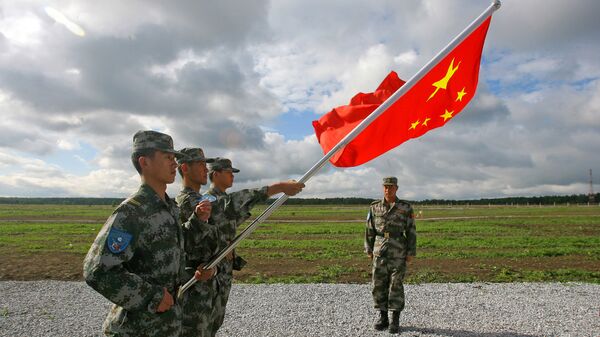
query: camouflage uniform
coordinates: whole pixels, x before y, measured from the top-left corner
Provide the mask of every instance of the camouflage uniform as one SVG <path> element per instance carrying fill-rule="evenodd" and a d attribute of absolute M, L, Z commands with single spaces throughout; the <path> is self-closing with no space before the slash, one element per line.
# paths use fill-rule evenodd
<path fill-rule="evenodd" d="M 267 191 L 268 187 L 266 186 L 259 189 L 247 189 L 228 194 L 213 187 L 206 193 L 214 196 L 218 199 L 213 204 L 210 221 L 218 227 L 220 236 L 219 241 L 219 245 L 221 249 L 227 247 L 229 243 L 235 239 L 237 227 L 250 217 L 250 211 L 255 205 L 268 199 Z M 241 257 L 235 256 L 233 262 L 225 257 L 218 266 L 218 273 L 216 277 L 217 283 L 217 296 L 213 316 L 213 333 L 215 334 L 223 323 L 227 304 L 233 278 L 234 263 L 237 261 L 241 268 L 245 262 Z"/>
<path fill-rule="evenodd" d="M 179 336 L 181 332 L 182 309 L 178 302 L 165 312 L 157 313 L 156 309 L 163 298 L 163 286 L 175 298 L 184 268 L 183 236 L 179 220 L 179 211 L 174 201 L 168 197 L 164 202 L 150 186 L 142 184 L 138 191 L 118 206 L 103 226 L 87 254 L 84 261 L 83 271 L 85 282 L 113 303 L 103 325 L 104 334 L 108 336 Z M 134 149 L 152 148 L 172 153 L 172 139 L 167 135 L 151 131 L 139 131 L 134 137 Z"/>
<path fill-rule="evenodd" d="M 406 255 L 414 256 L 416 252 L 416 231 L 413 210 L 408 202 L 396 198 L 395 203 L 387 204 L 384 199 L 373 202 L 370 207 L 366 224 L 365 247 L 366 252 L 373 255 L 373 264 L 372 271 L 373 289 L 372 293 L 376 309 L 383 311 L 394 311 L 399 312 L 403 310 L 405 303 L 403 281 L 406 270 Z"/>
<path fill-rule="evenodd" d="M 177 202 L 180 208 L 180 217 L 184 229 L 186 264 L 186 279 L 192 278 L 196 269 L 200 264 L 208 262 L 211 258 L 219 252 L 219 246 L 217 228 L 213 224 L 199 220 L 194 212 L 197 204 L 202 195 L 190 188 L 185 186 L 177 197 Z M 216 279 L 212 278 L 206 281 L 199 281 L 188 291 L 184 294 L 183 305 L 184 310 L 183 323 L 183 336 L 198 336 L 203 337 L 212 335 L 212 314 L 216 297 Z"/>

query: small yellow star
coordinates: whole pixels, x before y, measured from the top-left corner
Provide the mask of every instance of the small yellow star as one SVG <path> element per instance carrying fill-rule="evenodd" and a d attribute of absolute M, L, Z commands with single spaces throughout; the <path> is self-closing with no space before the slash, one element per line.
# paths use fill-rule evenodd
<path fill-rule="evenodd" d="M 427 124 L 430 119 L 431 118 L 426 118 L 423 122 L 422 124 L 421 122 L 422 126 L 429 126 Z"/>
<path fill-rule="evenodd" d="M 450 112 L 447 110 L 444 111 L 446 112 L 442 115 L 439 116 L 443 118 L 444 118 L 444 122 L 449 119 L 453 117 L 452 115 L 454 111 L 450 111 Z"/>
<path fill-rule="evenodd" d="M 463 89 L 459 92 L 457 92 L 457 96 L 456 101 L 462 101 L 463 96 L 467 94 L 465 91 L 465 87 L 463 87 Z"/>
<path fill-rule="evenodd" d="M 409 130 L 414 129 L 412 130 L 416 129 L 417 125 L 418 126 L 420 122 L 419 120 L 415 121 L 417 122 L 411 123 L 411 128 L 410 126 Z"/>

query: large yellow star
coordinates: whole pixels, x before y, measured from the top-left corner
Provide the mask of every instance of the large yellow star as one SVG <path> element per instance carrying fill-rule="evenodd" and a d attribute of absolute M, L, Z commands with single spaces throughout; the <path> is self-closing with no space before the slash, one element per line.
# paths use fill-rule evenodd
<path fill-rule="evenodd" d="M 450 111 L 450 112 L 447 110 L 444 111 L 446 112 L 442 115 L 439 116 L 443 118 L 444 118 L 444 122 L 449 119 L 453 117 L 452 115 L 454 111 Z"/>
<path fill-rule="evenodd" d="M 463 96 L 467 94 L 465 91 L 465 87 L 463 87 L 463 89 L 459 92 L 457 92 L 457 97 L 455 101 L 462 101 Z"/>
<path fill-rule="evenodd" d="M 436 88 L 434 92 L 431 94 L 427 100 L 428 101 L 436 94 L 439 89 L 446 89 L 447 87 L 448 82 L 450 79 L 454 74 L 458 68 L 460 64 L 460 61 L 458 64 L 455 68 L 453 66 L 454 58 L 453 58 L 450 64 L 446 74 L 443 78 L 438 81 L 433 83 L 432 85 Z"/>
<path fill-rule="evenodd" d="M 431 118 L 427 118 L 421 123 L 423 127 L 424 126 L 428 126 L 427 124 L 430 119 Z"/>
<path fill-rule="evenodd" d="M 414 129 L 412 130 L 416 129 L 417 125 L 418 126 L 420 122 L 419 120 L 415 121 L 417 122 L 411 123 L 411 128 L 410 126 L 409 130 Z"/>

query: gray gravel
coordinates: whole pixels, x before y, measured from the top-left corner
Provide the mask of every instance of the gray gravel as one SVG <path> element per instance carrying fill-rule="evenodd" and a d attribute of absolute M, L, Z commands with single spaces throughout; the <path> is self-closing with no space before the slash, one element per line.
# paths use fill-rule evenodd
<path fill-rule="evenodd" d="M 501 284 L 473 283 L 469 284 L 427 284 L 406 286 L 407 306 L 401 317 L 402 336 L 502 337 L 515 336 L 600 336 L 600 285 L 584 284 L 551 284 L 545 283 Z M 370 301 L 370 285 L 320 284 L 296 285 L 250 285 L 234 284 L 225 323 L 218 336 L 389 336 L 387 332 L 376 333 L 371 327 L 377 315 Z M 0 285 L 0 336 L 98 336 L 109 302 L 81 282 L 40 281 L 30 282 L 2 281 Z"/>

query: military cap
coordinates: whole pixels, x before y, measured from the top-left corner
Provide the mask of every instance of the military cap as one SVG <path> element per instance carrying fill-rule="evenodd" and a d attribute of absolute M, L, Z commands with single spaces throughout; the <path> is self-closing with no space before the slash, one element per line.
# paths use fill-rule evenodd
<path fill-rule="evenodd" d="M 235 168 L 232 167 L 232 161 L 226 158 L 215 157 L 213 162 L 209 163 L 208 166 L 209 171 L 231 170 L 231 171 L 235 173 L 239 172 L 239 169 Z"/>
<path fill-rule="evenodd" d="M 397 186 L 397 178 L 395 177 L 386 177 L 384 178 L 383 179 L 383 185 L 392 185 Z"/>
<path fill-rule="evenodd" d="M 159 150 L 165 152 L 173 153 L 177 155 L 180 154 L 179 152 L 174 150 L 172 137 L 166 134 L 160 132 L 149 130 L 140 130 L 134 134 L 133 139 L 133 152 L 150 149 Z"/>
<path fill-rule="evenodd" d="M 176 155 L 176 159 L 178 164 L 193 162 L 199 161 L 203 161 L 207 163 L 210 163 L 214 161 L 214 158 L 206 158 L 202 149 L 200 148 L 184 148 L 178 151 L 182 154 Z"/>

